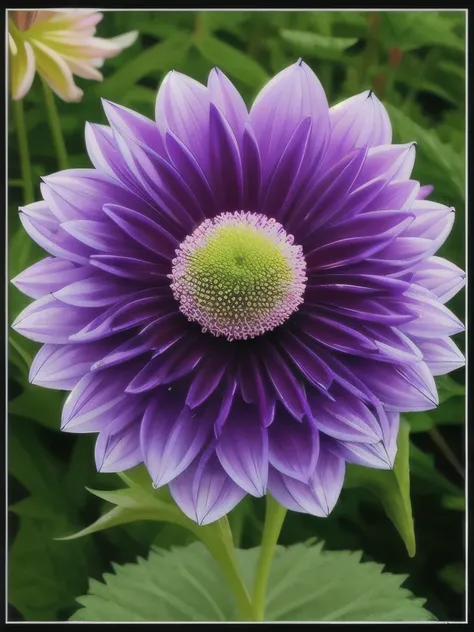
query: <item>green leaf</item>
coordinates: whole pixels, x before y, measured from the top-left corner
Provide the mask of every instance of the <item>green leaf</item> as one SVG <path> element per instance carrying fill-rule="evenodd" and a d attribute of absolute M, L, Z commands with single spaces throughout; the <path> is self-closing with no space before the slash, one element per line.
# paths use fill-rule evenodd
<path fill-rule="evenodd" d="M 360 563 L 361 554 L 347 551 L 322 551 L 322 543 L 312 546 L 298 544 L 289 548 L 277 547 L 269 578 L 265 621 L 427 621 L 435 618 L 423 608 L 424 600 L 414 598 L 412 594 L 401 586 L 407 576 L 382 573 L 383 566 L 372 563 Z M 202 544 L 194 543 L 188 546 L 165 551 L 153 548 L 147 560 L 139 559 L 136 564 L 114 565 L 115 574 L 104 574 L 104 584 L 91 579 L 88 594 L 76 600 L 83 606 L 71 617 L 71 621 L 236 621 L 235 605 L 220 568 Z M 237 550 L 239 566 L 249 589 L 252 585 L 259 549 Z"/>
<path fill-rule="evenodd" d="M 410 557 L 414 557 L 416 549 L 414 529 L 410 497 L 409 446 L 409 425 L 401 420 L 398 436 L 398 449 L 393 470 L 381 470 L 352 465 L 348 465 L 345 483 L 345 487 L 364 487 L 375 495 L 381 502 L 386 513 L 397 529 L 404 542 Z"/>
<path fill-rule="evenodd" d="M 441 404 L 452 397 L 459 396 L 464 397 L 465 393 L 465 386 L 458 383 L 454 380 L 448 375 L 444 375 L 436 378 L 436 382 L 439 398 L 440 404 Z"/>
<path fill-rule="evenodd" d="M 90 493 L 115 506 L 89 526 L 76 533 L 60 538 L 64 540 L 75 539 L 116 526 L 147 520 L 172 523 L 186 528 L 201 538 L 215 537 L 215 525 L 200 527 L 183 513 L 174 502 L 167 488 L 161 488 L 157 490 L 152 487 L 150 478 L 144 466 L 139 466 L 126 473 L 119 473 L 120 478 L 127 484 L 126 488 L 109 491 L 88 489 Z"/>
<path fill-rule="evenodd" d="M 412 476 L 412 483 L 417 485 L 417 490 L 422 491 L 425 493 L 438 495 L 440 492 L 451 495 L 459 495 L 460 491 L 457 487 L 436 470 L 434 463 L 434 457 L 425 453 L 411 442 L 410 445 L 410 469 Z"/>
<path fill-rule="evenodd" d="M 462 495 L 455 496 L 444 496 L 442 503 L 444 507 L 450 509 L 460 511 L 465 511 L 465 497 Z"/>
<path fill-rule="evenodd" d="M 98 553 L 92 540 L 67 545 L 53 541 L 55 537 L 67 531 L 77 528 L 77 512 L 79 506 L 71 503 L 72 499 L 65 484 L 65 466 L 41 443 L 39 429 L 32 421 L 12 416 L 9 422 L 9 473 L 30 492 L 30 496 L 11 505 L 9 509 L 20 518 L 19 530 L 9 552 L 9 602 L 28 620 L 57 620 L 59 611 L 71 607 L 75 596 L 86 588 L 88 576 L 97 572 Z M 76 484 L 83 486 L 86 480 L 75 467 Z"/>
<path fill-rule="evenodd" d="M 249 56 L 230 45 L 210 35 L 203 35 L 194 39 L 194 44 L 204 58 L 212 64 L 217 66 L 232 77 L 241 81 L 245 84 L 257 89 L 264 85 L 269 79 L 267 74 L 262 67 Z"/>
<path fill-rule="evenodd" d="M 278 546 L 269 580 L 266 607 L 266 620 L 291 621 L 398 621 L 433 620 L 434 616 L 422 608 L 425 600 L 413 598 L 412 594 L 401 586 L 407 576 L 382 573 L 383 566 L 372 562 L 360 563 L 362 552 L 338 551 L 324 551 L 321 543 L 310 547 L 300 543 L 287 549 Z"/>
<path fill-rule="evenodd" d="M 288 42 L 298 49 L 312 53 L 319 58 L 338 61 L 345 63 L 342 53 L 358 42 L 357 38 L 345 38 L 325 36 L 309 31 L 299 31 L 283 29 L 280 32 L 282 39 Z"/>
<path fill-rule="evenodd" d="M 8 358 L 18 369 L 22 384 L 27 383 L 28 379 L 29 369 L 32 359 L 27 349 L 22 346 L 23 340 L 13 330 L 8 337 L 9 346 L 8 344 Z"/>
<path fill-rule="evenodd" d="M 32 421 L 16 416 L 10 416 L 9 421 L 8 462 L 9 471 L 30 493 L 40 496 L 48 501 L 62 503 L 62 499 L 55 498 L 55 493 L 59 488 L 60 477 L 63 473 L 63 466 L 59 460 L 48 451 L 40 441 L 37 428 Z"/>
<path fill-rule="evenodd" d="M 122 566 L 114 565 L 115 574 L 104 574 L 105 584 L 94 581 L 90 581 L 89 594 L 77 600 L 84 608 L 78 610 L 70 619 L 75 621 L 224 621 L 233 619 L 233 600 L 216 563 L 201 543 L 194 543 L 188 547 L 167 552 L 154 549 L 150 552 L 148 560 L 139 559 L 137 564 L 129 564 Z"/>
<path fill-rule="evenodd" d="M 411 433 L 415 433 L 428 431 L 435 426 L 435 422 L 428 412 L 416 412 L 412 413 L 406 413 L 401 417 L 409 424 Z"/>
<path fill-rule="evenodd" d="M 142 78 L 156 73 L 171 70 L 186 54 L 190 45 L 190 37 L 188 32 L 177 31 L 166 40 L 148 48 L 118 69 L 114 74 L 96 89 L 98 96 L 105 96 L 109 98 L 116 98 L 125 93 Z"/>
<path fill-rule="evenodd" d="M 447 183 L 447 190 L 456 189 L 457 194 L 463 198 L 465 193 L 464 176 L 465 171 L 464 164 L 464 155 L 457 152 L 448 145 L 441 142 L 433 128 L 425 129 L 408 117 L 400 110 L 389 104 L 385 104 L 390 116 L 397 139 L 401 142 L 417 142 L 417 151 L 420 155 L 420 162 L 430 166 L 432 179 L 439 187 L 442 182 Z"/>
<path fill-rule="evenodd" d="M 58 621 L 58 611 L 69 608 L 73 605 L 75 597 L 86 589 L 88 576 L 96 571 L 98 556 L 92 541 L 83 541 L 66 544 L 54 541 L 54 537 L 70 525 L 63 515 L 55 513 L 53 518 L 46 514 L 40 519 L 29 517 L 22 517 L 19 531 L 9 552 L 8 577 L 8 592 L 9 602 L 29 621 Z"/>
<path fill-rule="evenodd" d="M 387 11 L 381 13 L 380 40 L 385 47 L 397 46 L 403 51 L 415 50 L 424 46 L 436 46 L 453 49 L 464 53 L 464 40 L 453 32 L 453 24 L 446 20 L 438 12 L 432 11 L 423 12 L 413 11 L 395 12 Z"/>
<path fill-rule="evenodd" d="M 439 579 L 448 585 L 456 592 L 460 594 L 465 594 L 465 569 L 463 563 L 456 563 L 445 566 L 438 574 Z"/>
<path fill-rule="evenodd" d="M 50 429 L 60 430 L 61 411 L 65 398 L 65 393 L 59 391 L 46 389 L 32 384 L 25 383 L 23 393 L 9 403 L 9 410 L 10 414 L 29 418 Z"/>

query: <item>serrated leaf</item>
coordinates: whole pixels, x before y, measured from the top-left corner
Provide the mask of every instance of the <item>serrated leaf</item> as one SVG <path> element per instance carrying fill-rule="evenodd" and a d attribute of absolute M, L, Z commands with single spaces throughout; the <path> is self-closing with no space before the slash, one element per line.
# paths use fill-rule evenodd
<path fill-rule="evenodd" d="M 409 442 L 409 424 L 401 421 L 397 440 L 398 448 L 393 470 L 380 470 L 354 465 L 348 465 L 345 482 L 345 487 L 364 487 L 376 496 L 382 504 L 386 513 L 397 529 L 404 542 L 410 557 L 414 557 L 416 549 L 414 529 L 410 496 Z"/>
<path fill-rule="evenodd" d="M 212 64 L 218 66 L 227 74 L 234 78 L 239 80 L 253 88 L 257 89 L 264 85 L 269 79 L 268 75 L 262 67 L 250 57 L 236 48 L 210 35 L 205 34 L 195 39 L 194 44 L 204 58 Z"/>
<path fill-rule="evenodd" d="M 151 621 L 155 622 L 168 621 L 224 621 L 233 619 L 234 606 L 232 597 L 217 564 L 202 544 L 194 543 L 185 548 L 174 549 L 170 552 L 155 549 L 150 552 L 148 560 L 116 567 L 114 575 L 108 574 L 104 575 L 105 584 L 95 582 L 90 585 L 89 594 L 77 600 L 85 607 L 80 609 L 71 617 L 71 621 Z"/>
<path fill-rule="evenodd" d="M 344 58 L 340 55 L 359 41 L 355 38 L 345 38 L 326 36 L 313 32 L 283 29 L 279 32 L 283 40 L 291 44 L 297 49 L 312 53 L 319 58 L 340 61 L 344 64 Z"/>
<path fill-rule="evenodd" d="M 425 621 L 434 619 L 433 615 L 423 608 L 424 600 L 414 598 L 412 594 L 401 586 L 406 576 L 382 573 L 383 566 L 372 563 L 360 563 L 361 552 L 336 551 L 322 551 L 322 545 L 298 544 L 289 548 L 277 546 L 270 573 L 266 603 L 265 621 Z M 152 549 L 147 560 L 138 559 L 138 563 L 121 566 L 114 565 L 115 574 L 104 574 L 104 583 L 91 580 L 88 594 L 78 599 L 82 607 L 71 617 L 71 621 L 146 621 L 151 622 L 180 621 L 236 621 L 236 612 L 234 602 L 221 570 L 209 553 L 199 542 L 188 546 L 167 551 Z M 260 549 L 236 550 L 239 566 L 249 589 L 252 584 Z"/>
<path fill-rule="evenodd" d="M 383 566 L 372 562 L 360 563 L 361 552 L 339 551 L 324 551 L 322 543 L 309 547 L 304 544 L 298 544 L 287 549 L 278 546 L 269 580 L 266 607 L 266 621 L 404 621 L 433 620 L 434 616 L 423 608 L 424 599 L 414 599 L 412 594 L 401 586 L 407 576 L 382 573 Z"/>

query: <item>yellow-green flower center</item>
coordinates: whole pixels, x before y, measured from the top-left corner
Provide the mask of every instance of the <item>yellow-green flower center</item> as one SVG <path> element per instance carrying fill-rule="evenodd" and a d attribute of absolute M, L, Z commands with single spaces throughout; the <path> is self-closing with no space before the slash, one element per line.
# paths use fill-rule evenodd
<path fill-rule="evenodd" d="M 181 311 L 191 320 L 197 321 L 214 335 L 224 335 L 230 339 L 253 337 L 282 324 L 301 302 L 304 289 L 304 275 L 305 263 L 299 246 L 294 246 L 292 240 L 278 223 L 261 215 L 238 212 L 223 214 L 202 224 L 181 245 L 177 259 L 173 261 L 172 287 L 175 297 L 180 303 Z"/>

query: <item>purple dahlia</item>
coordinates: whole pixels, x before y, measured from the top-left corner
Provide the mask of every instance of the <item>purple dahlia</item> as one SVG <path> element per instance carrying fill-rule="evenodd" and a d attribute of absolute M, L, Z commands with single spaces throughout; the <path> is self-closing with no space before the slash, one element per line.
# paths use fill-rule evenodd
<path fill-rule="evenodd" d="M 98 433 L 95 454 L 98 471 L 119 472 L 144 462 L 156 488 L 167 484 L 182 511 L 203 525 L 228 513 L 246 493 L 260 497 L 268 490 L 280 503 L 293 510 L 325 517 L 333 509 L 342 487 L 346 462 L 380 469 L 393 467 L 400 412 L 432 409 L 439 403 L 434 378 L 463 365 L 463 356 L 448 337 L 462 330 L 462 324 L 443 304 L 464 285 L 463 271 L 435 254 L 450 233 L 454 220 L 454 209 L 425 199 L 433 188 L 411 179 L 416 144 L 393 145 L 391 125 L 386 110 L 372 92 L 363 92 L 329 109 L 323 87 L 309 67 L 300 61 L 275 76 L 258 95 L 249 112 L 234 85 L 216 68 L 210 74 L 207 87 L 177 72 L 169 72 L 158 91 L 155 121 L 108 101 L 103 102 L 109 126 L 87 124 L 85 141 L 94 169 L 70 169 L 43 178 L 42 200 L 20 209 L 24 230 L 51 255 L 15 277 L 15 286 L 36 300 L 19 315 L 13 326 L 22 335 L 44 344 L 32 363 L 30 381 L 41 386 L 71 391 L 63 408 L 63 431 Z"/>

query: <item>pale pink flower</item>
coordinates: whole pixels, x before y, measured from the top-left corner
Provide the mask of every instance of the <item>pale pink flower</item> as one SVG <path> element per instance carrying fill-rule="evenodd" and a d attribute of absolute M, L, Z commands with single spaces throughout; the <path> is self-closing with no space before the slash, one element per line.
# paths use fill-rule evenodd
<path fill-rule="evenodd" d="M 74 103 L 82 99 L 83 91 L 75 85 L 74 76 L 100 81 L 104 78 L 98 68 L 102 66 L 104 59 L 115 56 L 135 42 L 138 33 L 134 31 L 108 39 L 95 37 L 96 26 L 104 16 L 95 9 L 61 9 L 63 10 L 9 11 L 10 82 L 13 100 L 20 100 L 28 93 L 37 72 L 58 96 L 65 101 Z"/>

